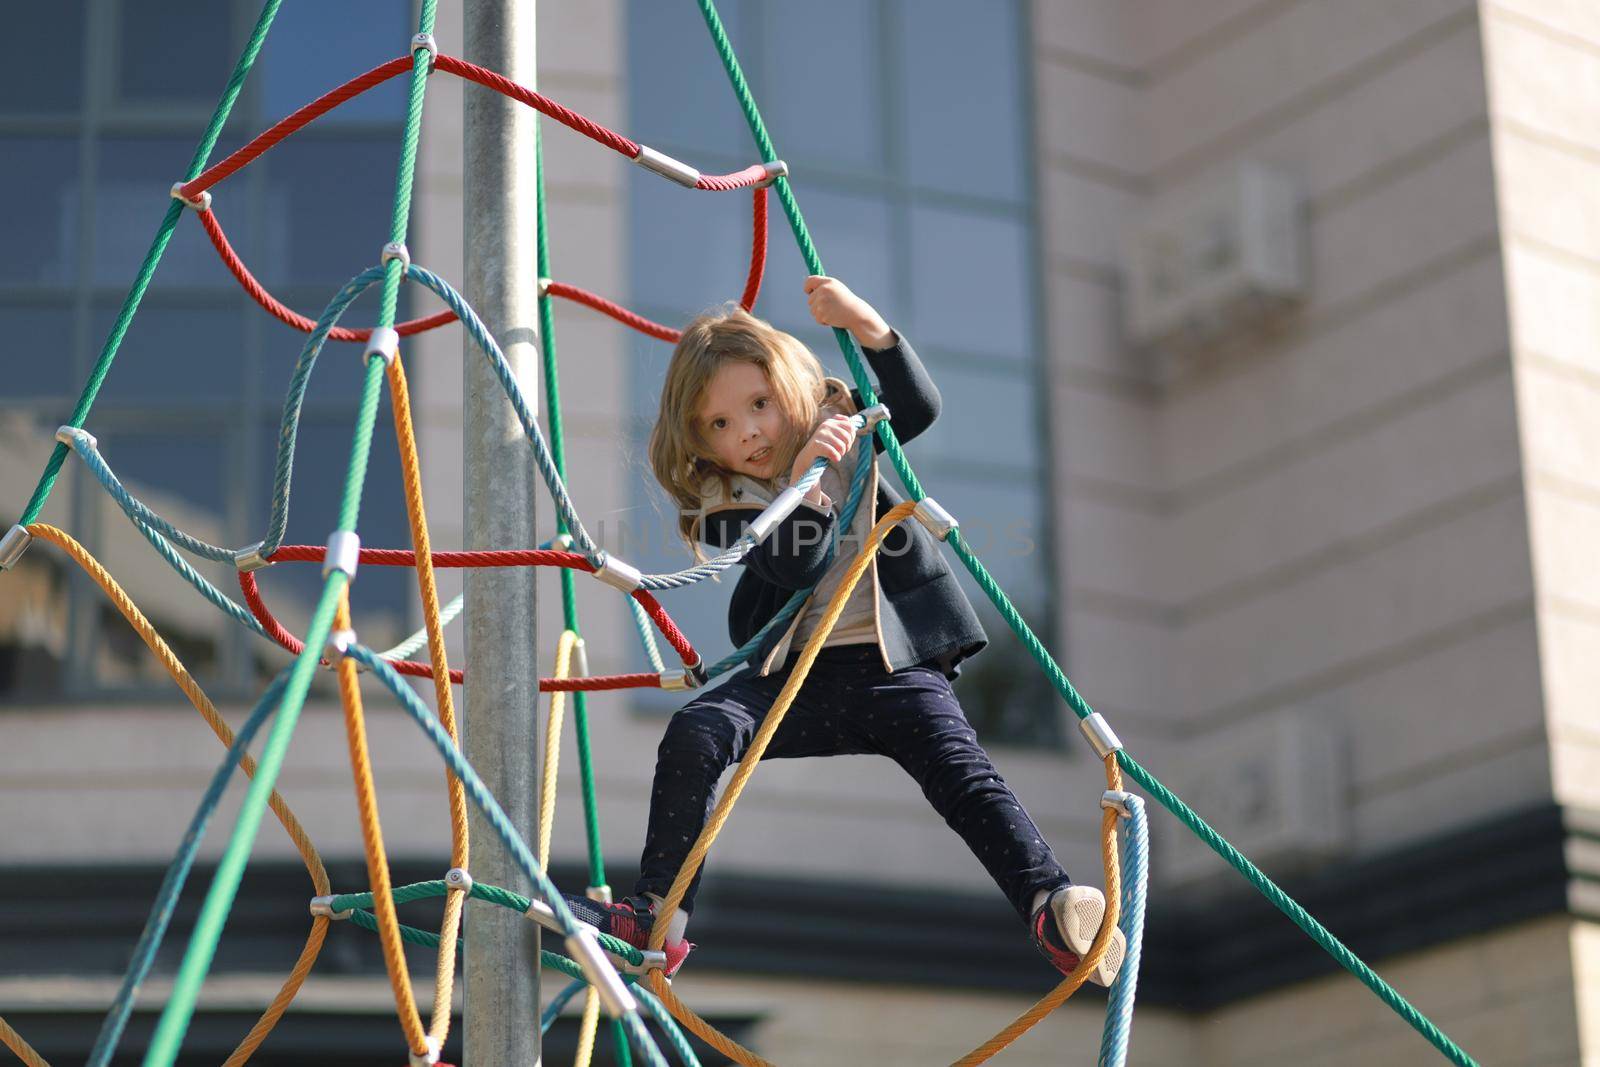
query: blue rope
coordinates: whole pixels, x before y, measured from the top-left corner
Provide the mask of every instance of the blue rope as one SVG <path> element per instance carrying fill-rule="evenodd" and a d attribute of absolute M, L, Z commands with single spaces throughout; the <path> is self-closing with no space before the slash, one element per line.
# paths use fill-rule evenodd
<path fill-rule="evenodd" d="M 196 555 L 219 562 L 234 563 L 234 554 L 232 550 L 216 546 L 187 534 L 151 510 L 128 491 L 107 464 L 90 434 L 83 430 L 64 427 L 71 439 L 70 447 L 79 456 L 128 517 L 135 524 L 143 524 Z"/>
<path fill-rule="evenodd" d="M 1120 926 L 1126 938 L 1126 952 L 1123 964 L 1110 989 L 1098 1067 L 1125 1067 L 1141 957 L 1148 872 L 1148 830 L 1143 798 L 1128 793 L 1128 805 L 1132 815 L 1121 827 L 1123 852 L 1122 871 L 1123 895 Z"/>
<path fill-rule="evenodd" d="M 168 868 L 119 990 L 103 1023 L 88 1061 L 89 1067 L 106 1067 L 114 1053 L 131 1014 L 141 985 L 151 970 L 204 834 L 238 763 L 275 706 L 287 683 L 289 671 L 286 667 L 269 686 L 239 731 L 203 795 L 175 856 Z"/>
<path fill-rule="evenodd" d="M 549 880 L 536 858 L 490 791 L 436 717 L 398 673 L 365 645 L 353 644 L 346 655 L 368 667 L 376 679 L 387 687 L 436 748 L 449 768 L 461 782 L 470 800 L 477 806 L 514 861 L 552 910 L 564 936 L 571 936 L 579 926 L 561 894 Z M 626 1013 L 621 1020 L 633 1044 L 653 1067 L 665 1067 L 665 1061 L 636 1011 Z"/>

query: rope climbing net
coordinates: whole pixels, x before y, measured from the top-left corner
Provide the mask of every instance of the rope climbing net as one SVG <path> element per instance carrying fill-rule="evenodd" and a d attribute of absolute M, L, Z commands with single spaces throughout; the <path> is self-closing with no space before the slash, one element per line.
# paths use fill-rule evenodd
<path fill-rule="evenodd" d="M 1128 939 L 1125 962 L 1111 990 L 1099 1064 L 1125 1063 L 1141 947 L 1148 850 L 1144 799 L 1123 787 L 1129 779 L 1186 826 L 1453 1063 L 1474 1061 L 1126 751 L 1105 719 L 1090 708 L 961 535 L 959 523 L 925 492 L 902 449 L 850 334 L 833 331 L 865 404 L 857 429 L 876 436 L 911 499 L 878 519 L 674 882 L 644 951 L 579 924 L 547 875 L 560 736 L 570 692 L 589 855 L 589 895 L 607 899 L 586 701 L 589 692 L 644 687 L 692 689 L 746 661 L 773 627 L 786 625 L 810 593 L 801 590 L 753 640 L 709 666 L 653 594 L 701 582 L 737 564 L 821 477 L 822 461 L 775 501 L 729 550 L 678 573 L 647 574 L 602 550 L 586 530 L 568 493 L 552 299 L 573 300 L 654 338 L 674 342 L 677 332 L 584 289 L 551 279 L 542 170 L 537 192 L 539 305 L 549 440 L 495 340 L 466 300 L 441 277 L 412 262 L 405 246 L 425 91 L 430 74 L 448 73 L 505 96 L 685 187 L 710 192 L 752 190 L 752 258 L 739 302 L 749 310 L 758 299 L 766 262 L 769 194 L 775 192 L 810 274 L 826 272 L 712 0 L 696 0 L 758 149 L 759 161 L 728 175 L 707 175 L 484 68 L 440 52 L 432 36 L 437 0 L 424 0 L 410 51 L 346 82 L 292 113 L 216 164 L 205 165 L 282 3 L 267 0 L 173 199 L 18 525 L 0 540 L 0 569 L 14 565 L 33 540 L 48 541 L 100 587 L 226 748 L 168 870 L 89 1059 L 93 1067 L 110 1063 L 168 927 L 203 836 L 236 767 L 250 782 L 143 1062 L 164 1067 L 176 1061 L 265 812 L 272 811 L 304 861 L 314 893 L 306 945 L 278 994 L 226 1062 L 242 1065 L 273 1029 L 304 983 L 335 919 L 378 934 L 411 1064 L 436 1063 L 448 1032 L 462 912 L 468 900 L 519 911 L 554 934 L 563 952 L 542 951 L 541 964 L 573 979 L 542 1012 L 545 1029 L 572 999 L 584 995 L 578 1061 L 587 1065 L 606 1014 L 621 1062 L 667 1063 L 647 1020 L 681 1063 L 697 1064 L 685 1028 L 742 1065 L 767 1063 L 702 1019 L 680 999 L 664 972 L 667 924 L 798 692 L 850 594 L 894 525 L 920 521 L 965 565 L 1079 720 L 1106 773 L 1100 840 L 1108 909 L 1090 951 L 1054 990 L 956 1063 L 982 1064 L 1070 997 L 1100 963 L 1119 925 Z M 309 335 L 292 372 L 278 440 L 270 518 L 262 540 L 236 549 L 213 545 L 176 528 L 126 489 L 83 426 L 184 210 L 192 209 L 228 271 L 267 313 Z M 362 93 L 399 76 L 408 78 L 407 108 L 389 234 L 377 264 L 352 277 L 315 320 L 289 308 L 262 286 L 232 247 L 213 207 L 213 190 L 294 133 Z M 518 416 L 538 469 L 557 506 L 557 538 L 540 548 L 471 552 L 432 550 L 400 339 L 458 321 L 490 364 Z M 453 686 L 466 679 L 448 663 L 443 627 L 463 610 L 460 599 L 439 605 L 436 568 L 533 566 L 559 569 L 564 623 L 552 671 L 538 686 L 551 695 L 537 841 L 529 846 L 460 751 Z M 294 655 L 234 733 L 171 648 L 108 572 L 68 533 L 38 520 L 69 452 L 76 455 L 163 559 L 218 610 Z M 451 827 L 450 867 L 442 880 L 393 886 L 379 817 L 358 677 L 369 672 L 434 746 L 444 766 Z M 336 894 L 307 831 L 274 787 L 318 665 L 336 671 L 370 885 L 362 892 Z M 329 340 L 364 345 L 361 393 L 335 528 L 325 545 L 284 545 L 301 408 L 317 358 Z M 363 548 L 356 532 L 380 396 L 388 385 L 412 542 L 410 549 Z M 588 674 L 577 604 L 577 573 L 588 573 L 627 596 L 651 671 L 595 676 Z M 360 565 L 414 568 L 425 627 L 383 653 L 363 645 L 353 626 L 350 590 Z M 303 638 L 290 633 L 268 608 L 259 583 L 263 569 L 320 562 L 322 585 Z M 478 809 L 535 891 L 530 897 L 472 880 L 467 825 L 469 806 Z M 415 1000 L 403 948 L 407 942 L 437 949 L 434 995 L 427 1019 Z M 397 323 L 398 288 L 406 280 L 432 291 L 447 310 Z M 442 897 L 443 914 L 438 933 L 399 923 L 398 904 Z M 235 567 L 243 605 L 204 579 L 182 553 Z M 372 286 L 381 287 L 377 323 L 364 329 L 339 325 L 350 303 Z M 863 447 L 839 525 L 846 529 L 861 502 L 874 451 Z M 45 1061 L 1 1019 L 0 1041 L 33 1067 Z M 404 681 L 406 675 L 433 679 L 434 709 Z M 681 662 L 666 669 L 656 634 Z M 264 732 L 258 758 L 248 751 Z"/>

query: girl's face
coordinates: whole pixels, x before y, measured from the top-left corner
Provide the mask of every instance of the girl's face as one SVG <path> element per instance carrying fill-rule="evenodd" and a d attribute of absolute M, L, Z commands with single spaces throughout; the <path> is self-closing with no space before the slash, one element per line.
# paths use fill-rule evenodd
<path fill-rule="evenodd" d="M 700 433 L 711 449 L 710 459 L 727 471 L 766 480 L 775 476 L 780 459 L 779 453 L 789 434 L 766 373 L 753 363 L 731 359 L 722 363 L 705 387 L 696 416 Z"/>

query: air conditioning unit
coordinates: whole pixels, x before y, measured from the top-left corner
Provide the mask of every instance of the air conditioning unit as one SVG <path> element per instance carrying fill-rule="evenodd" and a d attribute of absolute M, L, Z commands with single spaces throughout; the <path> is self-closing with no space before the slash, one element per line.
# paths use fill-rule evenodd
<path fill-rule="evenodd" d="M 1197 812 L 1255 862 L 1278 876 L 1313 869 L 1348 847 L 1348 828 L 1344 748 L 1338 731 L 1326 717 L 1303 709 L 1250 720 L 1209 734 L 1184 747 L 1184 759 L 1169 775 L 1173 789 Z M 1225 862 L 1198 838 L 1178 827 L 1162 834 L 1154 874 L 1167 885 L 1213 881 L 1229 872 Z"/>
<path fill-rule="evenodd" d="M 1186 356 L 1251 330 L 1297 304 L 1307 291 L 1305 236 L 1300 200 L 1291 178 L 1256 164 L 1243 164 L 1222 178 L 1160 197 L 1144 211 L 1125 240 L 1124 255 L 1126 332 L 1134 347 L 1157 356 L 1168 372 L 1178 368 Z"/>

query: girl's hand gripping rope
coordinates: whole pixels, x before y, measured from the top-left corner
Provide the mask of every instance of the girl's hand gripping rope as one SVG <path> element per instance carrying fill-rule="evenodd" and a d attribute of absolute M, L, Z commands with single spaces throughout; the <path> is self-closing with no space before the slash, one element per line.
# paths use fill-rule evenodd
<path fill-rule="evenodd" d="M 882 316 L 867 302 L 855 294 L 840 279 L 819 275 L 806 277 L 803 286 L 813 318 L 822 326 L 847 330 L 863 348 L 886 349 L 893 343 L 894 333 Z"/>

